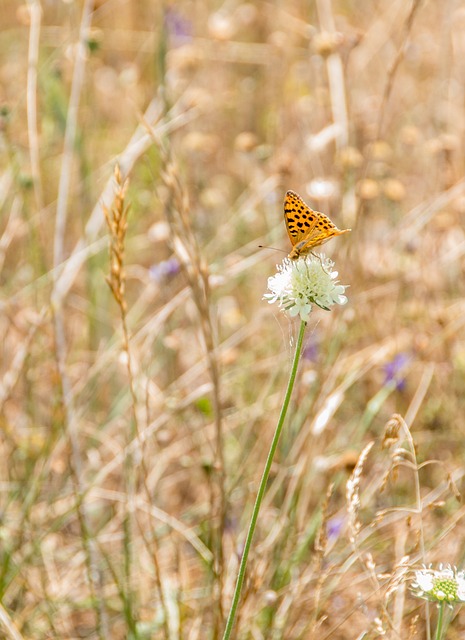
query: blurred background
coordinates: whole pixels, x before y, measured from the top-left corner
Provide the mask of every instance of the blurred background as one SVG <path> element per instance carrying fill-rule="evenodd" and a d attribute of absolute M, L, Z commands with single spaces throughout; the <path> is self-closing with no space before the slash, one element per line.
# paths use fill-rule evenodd
<path fill-rule="evenodd" d="M 346 306 L 312 312 L 294 394 L 260 518 L 236 628 L 237 639 L 424 638 L 427 615 L 408 590 L 408 569 L 418 562 L 464 563 L 462 509 L 458 500 L 463 471 L 465 387 L 465 221 L 465 2 L 312 0 L 267 1 L 31 0 L 26 3 L 3 0 L 0 39 L 0 335 L 0 624 L 5 638 L 221 639 L 252 504 L 285 392 L 298 326 L 262 298 L 276 266 L 291 248 L 283 222 L 283 196 L 289 188 L 351 233 L 332 240 L 323 249 L 334 260 L 349 300 Z M 346 499 L 346 483 L 362 450 L 373 442 L 356 479 L 360 500 Z M 447 637 L 463 637 L 465 618 L 457 611 Z M 127 211 L 127 229 L 106 224 Z M 115 285 L 114 296 L 105 279 L 111 273 Z"/>

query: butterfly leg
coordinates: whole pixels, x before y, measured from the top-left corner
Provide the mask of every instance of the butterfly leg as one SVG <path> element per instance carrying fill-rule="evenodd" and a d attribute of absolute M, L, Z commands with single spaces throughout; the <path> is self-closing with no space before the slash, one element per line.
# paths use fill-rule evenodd
<path fill-rule="evenodd" d="M 312 251 L 310 251 L 310 253 L 314 258 L 318 259 L 322 267 L 326 274 L 327 273 L 328 273 L 325 268 L 324 265 L 323 261 L 320 255 L 317 254 Z"/>

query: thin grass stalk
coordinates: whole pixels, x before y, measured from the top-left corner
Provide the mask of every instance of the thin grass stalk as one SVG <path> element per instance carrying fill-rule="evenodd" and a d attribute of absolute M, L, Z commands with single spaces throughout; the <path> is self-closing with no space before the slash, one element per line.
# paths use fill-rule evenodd
<path fill-rule="evenodd" d="M 338 130 L 336 138 L 336 144 L 339 149 L 347 146 L 349 139 L 349 120 L 348 116 L 343 64 L 340 55 L 335 47 L 335 50 L 325 58 L 330 94 L 332 115 L 334 123 L 338 124 Z M 337 32 L 333 13 L 331 0 L 317 0 L 316 5 L 321 28 L 334 36 Z"/>
<path fill-rule="evenodd" d="M 4 630 L 5 634 L 5 640 L 25 640 L 23 635 L 19 632 L 15 625 L 13 621 L 1 603 L 0 604 L 0 627 Z"/>
<path fill-rule="evenodd" d="M 127 541 L 130 542 L 132 537 L 131 526 L 131 515 L 134 511 L 136 488 L 135 464 L 130 444 L 136 440 L 140 440 L 139 436 L 140 432 L 137 415 L 137 397 L 135 392 L 132 359 L 129 343 L 129 333 L 127 323 L 127 308 L 120 305 L 123 336 L 123 348 L 127 357 L 128 383 L 131 397 L 132 413 L 131 427 L 128 445 L 126 448 L 125 465 L 126 476 L 128 483 L 128 517 L 127 521 L 128 531 Z M 151 557 L 154 564 L 156 584 L 163 612 L 163 627 L 166 640 L 170 637 L 168 611 L 162 584 L 160 568 L 156 546 L 156 537 L 154 529 L 150 526 L 153 543 L 151 550 Z M 148 473 L 142 452 L 140 462 L 142 473 L 142 482 L 148 503 L 151 504 L 151 497 L 146 480 Z M 135 624 L 135 620 L 132 614 L 130 589 L 127 594 L 126 604 L 128 613 L 132 623 Z M 131 548 L 125 547 L 125 557 L 131 560 Z M 131 568 L 127 567 L 128 588 L 131 584 Z M 150 547 L 143 532 L 141 532 L 148 548 Z"/>
<path fill-rule="evenodd" d="M 76 57 L 72 80 L 70 98 L 67 115 L 64 143 L 58 191 L 56 219 L 54 242 L 54 267 L 60 265 L 64 258 L 64 241 L 68 211 L 68 202 L 77 126 L 77 119 L 80 99 L 84 78 L 88 35 L 91 24 L 91 19 L 94 5 L 93 0 L 86 0 L 83 9 L 78 43 L 76 49 Z"/>
<path fill-rule="evenodd" d="M 254 505 L 241 560 L 232 602 L 223 637 L 223 640 L 229 640 L 233 628 L 245 576 L 248 558 L 256 526 L 261 505 L 264 495 L 270 471 L 284 423 L 295 382 L 302 347 L 306 324 L 304 321 L 301 321 L 300 328 L 290 375 L 289 380 L 280 414 L 276 428 L 270 447 Z"/>
<path fill-rule="evenodd" d="M 54 308 L 53 313 L 55 336 L 55 348 L 58 373 L 62 389 L 65 429 L 70 442 L 71 455 L 70 460 L 70 473 L 72 478 L 76 500 L 75 508 L 81 532 L 81 537 L 84 550 L 87 575 L 91 596 L 91 600 L 97 616 L 97 632 L 100 640 L 104 640 L 106 636 L 106 617 L 103 607 L 103 599 L 100 592 L 97 565 L 92 539 L 85 509 L 84 496 L 86 490 L 82 481 L 83 473 L 83 464 L 77 434 L 77 420 L 71 384 L 66 369 L 66 343 L 62 313 L 56 313 Z"/>
<path fill-rule="evenodd" d="M 140 442 L 140 430 L 138 422 L 137 409 L 138 401 L 135 388 L 129 330 L 127 320 L 127 304 L 125 296 L 125 285 L 124 258 L 129 206 L 124 203 L 129 180 L 123 180 L 119 166 L 116 164 L 114 175 L 117 188 L 113 207 L 109 210 L 103 208 L 110 234 L 110 274 L 107 278 L 107 282 L 118 305 L 123 336 L 122 347 L 125 354 L 132 415 L 123 464 L 126 490 L 126 511 L 123 523 L 124 539 L 123 537 L 125 588 L 123 601 L 126 619 L 133 634 L 137 637 L 136 621 L 133 611 L 132 602 L 133 532 L 134 527 L 133 522 L 136 500 L 136 466 L 134 458 L 133 443 Z M 156 534 L 154 528 L 150 525 L 153 548 L 151 548 L 151 556 L 154 564 L 156 584 L 162 606 L 165 638 L 169 638 L 168 610 L 165 601 L 156 546 Z M 148 506 L 151 504 L 151 495 L 146 481 L 148 473 L 142 451 L 140 458 L 141 478 Z M 143 536 L 148 548 L 145 536 Z"/>
<path fill-rule="evenodd" d="M 127 307 L 125 296 L 124 256 L 128 208 L 125 204 L 125 197 L 128 181 L 123 181 L 118 165 L 115 169 L 115 176 L 117 187 L 114 204 L 110 212 L 104 209 L 110 234 L 110 275 L 106 278 L 119 309 L 121 324 L 123 334 L 122 347 L 125 354 L 129 389 L 131 397 L 131 412 L 130 427 L 127 433 L 127 444 L 123 467 L 123 472 L 125 491 L 125 513 L 123 519 L 123 568 L 124 578 L 123 599 L 125 616 L 129 629 L 135 634 L 135 620 L 132 605 L 132 575 L 134 547 L 133 542 L 133 523 L 136 486 L 135 469 L 133 453 L 129 446 L 136 438 L 137 431 L 136 398 L 133 379 L 131 356 L 129 346 L 129 334 L 126 321 Z"/>
<path fill-rule="evenodd" d="M 409 444 L 410 450 L 414 465 L 414 479 L 415 491 L 416 511 L 419 517 L 419 522 L 420 534 L 419 539 L 420 551 L 423 562 L 426 566 L 426 560 L 425 537 L 422 514 L 422 507 L 421 490 L 418 469 L 419 467 L 416 456 L 416 448 L 409 428 L 405 420 L 400 415 L 399 417 L 400 421 L 406 438 Z M 430 619 L 430 609 L 429 602 L 425 601 L 426 627 L 426 636 L 427 640 L 430 640 L 431 636 Z"/>
<path fill-rule="evenodd" d="M 63 295 L 60 294 L 58 286 L 58 270 L 64 259 L 64 240 L 65 236 L 72 162 L 73 160 L 79 102 L 84 79 L 86 42 L 91 22 L 93 7 L 93 0 L 86 0 L 83 8 L 75 67 L 73 73 L 70 100 L 68 108 L 63 153 L 62 166 L 59 182 L 54 243 L 54 285 L 51 298 L 55 338 L 55 346 L 57 367 L 62 389 L 66 431 L 69 439 L 71 448 L 70 470 L 76 496 L 76 511 L 81 530 L 89 588 L 97 619 L 97 636 L 102 640 L 107 636 L 106 619 L 103 608 L 94 549 L 83 501 L 85 490 L 82 480 L 83 465 L 77 435 L 77 421 L 71 384 L 66 371 L 66 359 L 67 349 L 63 311 Z"/>
<path fill-rule="evenodd" d="M 27 90 L 27 123 L 31 168 L 36 205 L 37 210 L 40 211 L 43 207 L 43 193 L 40 169 L 39 152 L 39 139 L 37 123 L 37 72 L 39 52 L 40 33 L 42 10 L 41 5 L 39 0 L 28 0 L 30 23 L 28 57 Z"/>
<path fill-rule="evenodd" d="M 409 13 L 404 23 L 402 30 L 401 43 L 398 49 L 395 57 L 387 73 L 387 77 L 383 92 L 376 130 L 376 139 L 380 139 L 383 134 L 383 128 L 387 107 L 394 83 L 398 68 L 404 57 L 407 46 L 414 21 L 417 12 L 421 6 L 422 0 L 413 0 L 410 9 Z M 367 162 L 370 162 L 371 158 L 368 158 Z"/>
<path fill-rule="evenodd" d="M 215 339 L 210 304 L 209 274 L 207 266 L 201 255 L 194 235 L 192 231 L 188 214 L 188 198 L 179 178 L 177 167 L 162 142 L 158 140 L 165 166 L 162 176 L 169 193 L 165 206 L 165 212 L 173 233 L 173 241 L 174 249 L 188 281 L 199 316 L 201 330 L 204 341 L 208 367 L 213 389 L 212 398 L 215 428 L 214 457 L 214 484 L 211 484 L 210 497 L 210 507 L 212 515 L 212 544 L 214 560 L 213 568 L 214 580 L 214 615 L 213 636 L 218 637 L 224 621 L 222 602 L 223 598 L 224 553 L 223 546 L 223 538 L 227 506 L 225 487 L 224 454 L 220 380 L 220 374 L 215 345 Z"/>

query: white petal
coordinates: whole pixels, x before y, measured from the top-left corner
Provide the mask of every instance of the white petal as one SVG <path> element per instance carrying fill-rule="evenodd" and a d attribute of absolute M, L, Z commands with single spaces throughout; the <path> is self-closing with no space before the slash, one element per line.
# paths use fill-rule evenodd
<path fill-rule="evenodd" d="M 464 580 L 463 577 L 457 579 L 457 593 L 458 597 L 461 601 L 465 601 L 465 578 Z"/>
<path fill-rule="evenodd" d="M 431 591 L 434 585 L 434 577 L 432 573 L 428 571 L 416 571 L 415 573 L 416 577 L 416 581 L 418 585 L 421 590 L 427 592 Z"/>
<path fill-rule="evenodd" d="M 452 569 L 450 568 L 446 568 L 448 569 L 443 569 L 439 572 L 437 572 L 437 577 L 443 579 L 454 579 L 454 573 Z"/>

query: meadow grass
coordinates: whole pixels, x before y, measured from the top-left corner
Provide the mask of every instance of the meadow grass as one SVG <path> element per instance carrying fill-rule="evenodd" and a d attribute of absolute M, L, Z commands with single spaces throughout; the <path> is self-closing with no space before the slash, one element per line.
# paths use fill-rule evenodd
<path fill-rule="evenodd" d="M 257 490 L 283 402 L 300 324 L 262 299 L 276 264 L 291 250 L 283 222 L 283 197 L 290 188 L 348 232 L 323 247 L 347 285 L 348 303 L 329 312 L 315 307 L 308 322 L 291 400 L 263 498 L 231 637 L 242 640 L 409 639 L 434 637 L 439 608 L 416 597 L 411 585 L 421 564 L 464 566 L 464 528 L 460 498 L 464 470 L 465 348 L 465 191 L 464 112 L 465 6 L 462 2 L 346 2 L 331 0 L 268 2 L 73 0 L 51 2 L 3 0 L 0 39 L 0 267 L 1 271 L 0 472 L 0 637 L 17 640 L 67 639 L 216 640 L 223 636 Z M 464 612 L 440 607 L 442 637 L 461 638 L 465 631 Z"/>

